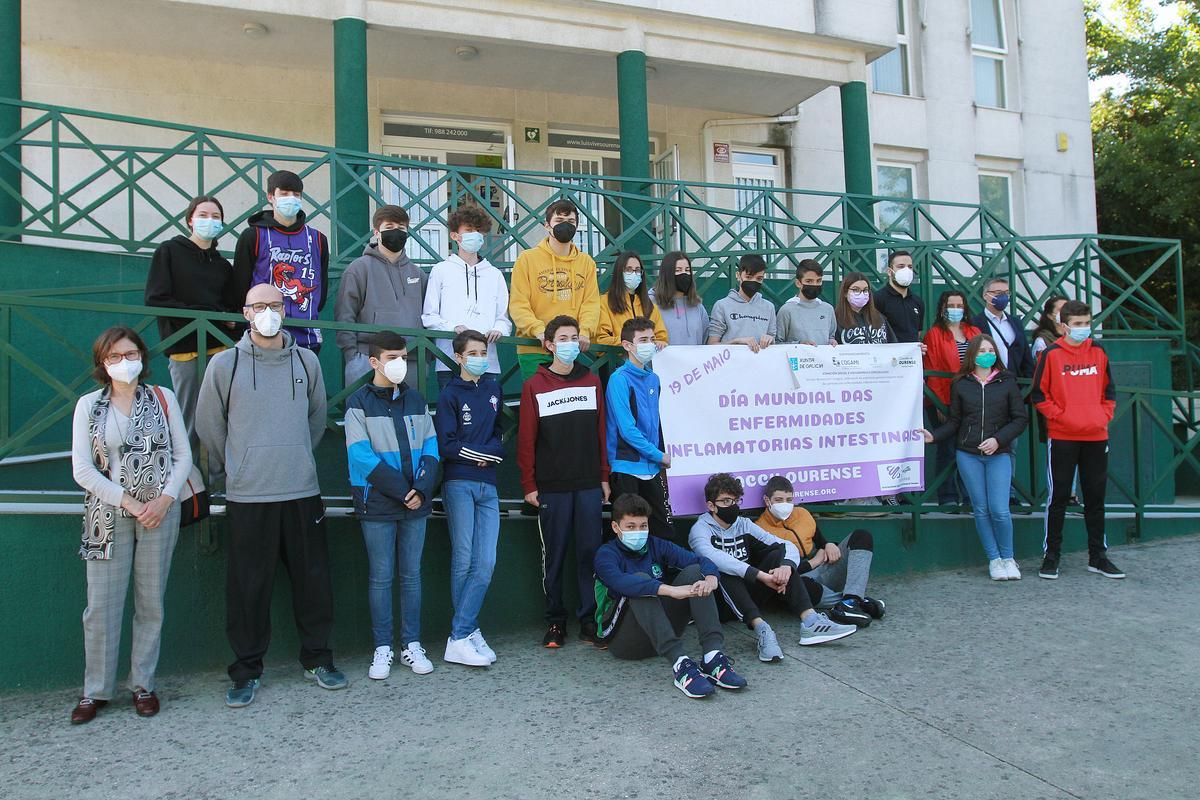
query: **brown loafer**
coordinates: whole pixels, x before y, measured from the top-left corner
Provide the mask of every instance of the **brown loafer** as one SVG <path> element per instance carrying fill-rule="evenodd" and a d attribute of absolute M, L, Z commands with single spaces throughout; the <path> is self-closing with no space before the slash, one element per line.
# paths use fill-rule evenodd
<path fill-rule="evenodd" d="M 155 692 L 145 690 L 140 688 L 132 691 L 133 699 L 133 703 L 137 714 L 142 717 L 150 717 L 156 715 L 160 709 L 160 704 Z"/>
<path fill-rule="evenodd" d="M 85 697 L 80 699 L 76 706 L 71 713 L 71 724 L 83 724 L 92 721 L 95 717 L 99 709 L 107 705 L 109 701 L 94 699 Z"/>

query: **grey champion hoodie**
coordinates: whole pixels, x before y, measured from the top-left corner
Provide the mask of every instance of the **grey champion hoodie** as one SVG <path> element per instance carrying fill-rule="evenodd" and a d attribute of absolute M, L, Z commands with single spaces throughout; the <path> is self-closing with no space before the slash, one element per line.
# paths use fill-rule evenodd
<path fill-rule="evenodd" d="M 281 349 L 263 349 L 254 344 L 248 331 L 234 348 L 214 355 L 203 378 L 196 414 L 196 431 L 214 459 L 225 465 L 227 500 L 249 503 L 277 502 L 314 496 L 320 494 L 313 451 L 325 429 L 327 402 L 324 381 L 317 355 L 296 345 L 290 333 L 283 331 L 284 345 Z"/>
<path fill-rule="evenodd" d="M 717 338 L 722 343 L 739 338 L 753 337 L 757 339 L 765 335 L 776 336 L 776 310 L 772 303 L 759 293 L 748 301 L 736 290 L 731 290 L 727 297 L 720 299 L 714 304 L 709 321 L 708 336 Z"/>
<path fill-rule="evenodd" d="M 335 308 L 335 321 L 378 325 L 393 328 L 421 329 L 425 290 L 428 276 L 403 253 L 395 263 L 388 260 L 377 245 L 368 245 L 361 256 L 349 264 L 341 277 Z M 357 353 L 368 355 L 370 333 L 350 331 L 338 331 L 336 335 L 337 345 L 348 362 Z"/>

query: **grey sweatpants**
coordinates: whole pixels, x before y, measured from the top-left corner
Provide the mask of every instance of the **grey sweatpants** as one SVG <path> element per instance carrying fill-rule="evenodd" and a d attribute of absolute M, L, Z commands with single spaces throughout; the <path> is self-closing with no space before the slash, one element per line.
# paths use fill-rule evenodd
<path fill-rule="evenodd" d="M 179 506 L 176 502 L 156 529 L 146 529 L 134 519 L 117 516 L 111 559 L 86 561 L 87 591 L 87 606 L 82 615 L 85 655 L 84 697 L 111 701 L 116 691 L 119 648 L 126 596 L 132 571 L 134 590 L 134 615 L 132 625 L 132 646 L 129 688 L 155 689 L 155 674 L 160 651 L 164 593 L 179 529 Z"/>
<path fill-rule="evenodd" d="M 724 648 L 724 639 L 714 594 L 703 597 L 693 597 L 683 600 L 659 596 L 626 598 L 624 611 L 608 641 L 610 651 L 616 658 L 633 660 L 646 658 L 656 653 L 664 657 L 672 664 L 685 653 L 681 637 L 689 622 L 694 619 L 702 648 L 701 654 Z M 702 580 L 704 576 L 698 565 L 691 565 L 681 571 L 671 585 L 684 586 Z M 639 577 L 650 578 L 644 574 Z"/>
<path fill-rule="evenodd" d="M 860 598 L 865 597 L 873 555 L 871 535 L 863 530 L 856 530 L 837 545 L 842 556 L 835 564 L 824 563 L 803 575 L 814 580 L 822 586 L 822 595 L 816 607 L 823 608 L 830 608 L 842 599 L 843 595 L 853 595 Z"/>

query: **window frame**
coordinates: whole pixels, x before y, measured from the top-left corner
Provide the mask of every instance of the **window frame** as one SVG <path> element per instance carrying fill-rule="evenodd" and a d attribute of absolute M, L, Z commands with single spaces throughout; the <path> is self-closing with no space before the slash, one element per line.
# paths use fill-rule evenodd
<path fill-rule="evenodd" d="M 972 94 L 974 103 L 977 107 L 1010 110 L 1009 95 L 1008 57 L 1009 53 L 1007 24 L 1005 10 L 1005 0 L 991 0 L 998 16 L 1000 47 L 975 43 L 975 22 L 972 6 L 968 6 L 971 17 Z M 998 76 L 999 104 L 995 105 L 981 102 L 979 96 L 976 68 L 976 59 L 985 59 L 995 62 Z"/>
<path fill-rule="evenodd" d="M 1007 216 L 1005 223 L 1010 228 L 1014 228 L 1014 177 L 1013 173 L 992 169 L 978 169 L 977 174 L 977 182 L 979 190 L 979 196 L 980 206 L 983 207 L 982 182 L 984 178 L 999 178 L 1004 180 L 1006 184 Z"/>
<path fill-rule="evenodd" d="M 910 194 L 905 200 L 915 200 L 918 191 L 917 180 L 917 163 L 886 159 L 876 159 L 874 165 L 875 193 L 881 197 L 894 195 L 885 195 L 879 194 L 879 168 L 889 168 L 906 170 L 909 176 Z M 881 206 L 888 201 L 884 201 L 875 204 L 875 223 L 881 230 L 890 227 L 890 224 L 884 224 L 880 216 Z M 901 230 L 893 228 L 893 233 L 901 233 L 915 239 L 917 234 L 915 230 Z"/>
<path fill-rule="evenodd" d="M 875 66 L 878 60 L 872 64 L 872 90 L 877 93 L 898 96 L 909 97 L 914 96 L 912 75 L 910 39 L 908 32 L 907 19 L 906 0 L 898 0 L 897 7 L 898 11 L 897 26 L 897 43 L 892 52 L 896 52 L 901 62 L 901 82 L 903 86 L 903 92 L 894 92 L 878 88 L 878 82 L 875 77 Z"/>

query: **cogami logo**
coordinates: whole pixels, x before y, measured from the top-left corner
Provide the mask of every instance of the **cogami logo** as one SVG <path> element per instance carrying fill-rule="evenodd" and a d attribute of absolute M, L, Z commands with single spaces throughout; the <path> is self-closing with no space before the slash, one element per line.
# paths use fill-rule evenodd
<path fill-rule="evenodd" d="M 920 466 L 918 460 L 905 460 L 907 461 L 892 462 L 877 465 L 878 474 L 881 492 L 890 492 L 908 488 L 920 487 Z"/>

